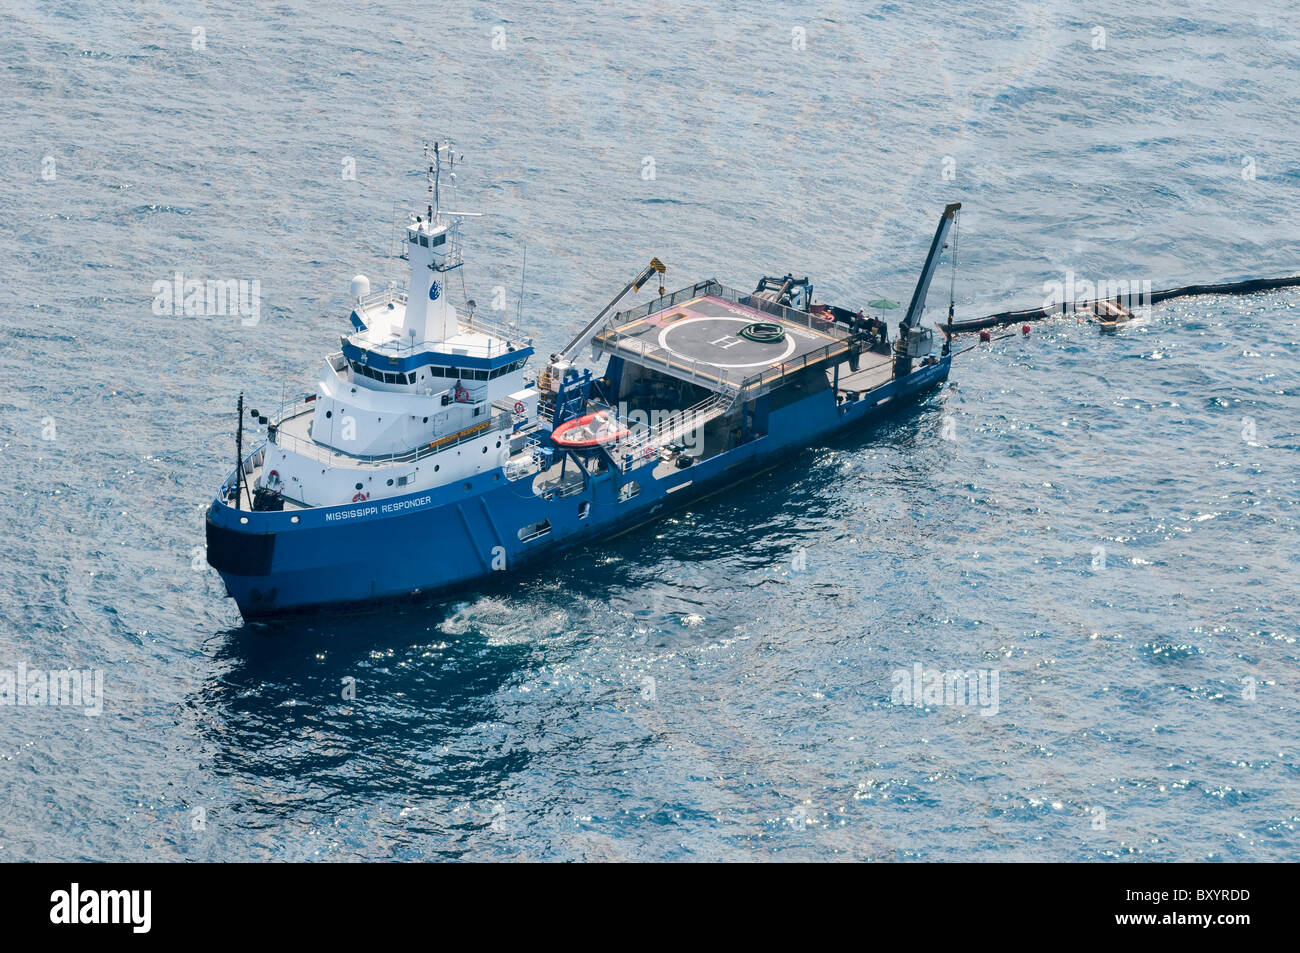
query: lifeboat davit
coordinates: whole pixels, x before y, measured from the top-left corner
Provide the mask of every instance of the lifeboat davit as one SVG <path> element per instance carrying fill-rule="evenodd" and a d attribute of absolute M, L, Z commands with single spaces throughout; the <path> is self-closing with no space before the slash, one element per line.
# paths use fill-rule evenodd
<path fill-rule="evenodd" d="M 629 431 L 605 411 L 598 411 L 565 422 L 555 429 L 551 436 L 552 442 L 561 447 L 571 449 L 588 449 L 616 441 L 628 435 Z"/>

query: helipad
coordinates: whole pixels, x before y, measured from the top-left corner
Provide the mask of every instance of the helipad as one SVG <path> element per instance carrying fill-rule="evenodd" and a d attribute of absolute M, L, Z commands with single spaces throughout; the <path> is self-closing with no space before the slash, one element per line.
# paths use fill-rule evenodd
<path fill-rule="evenodd" d="M 593 340 L 598 349 L 638 363 L 651 364 L 670 373 L 706 384 L 735 387 L 756 375 L 775 370 L 774 379 L 827 360 L 841 359 L 848 346 L 844 330 L 817 316 L 785 309 L 760 310 L 712 295 L 704 295 L 610 326 Z M 752 341 L 740 334 L 743 328 L 758 323 L 779 325 L 785 332 L 780 340 L 770 342 Z"/>

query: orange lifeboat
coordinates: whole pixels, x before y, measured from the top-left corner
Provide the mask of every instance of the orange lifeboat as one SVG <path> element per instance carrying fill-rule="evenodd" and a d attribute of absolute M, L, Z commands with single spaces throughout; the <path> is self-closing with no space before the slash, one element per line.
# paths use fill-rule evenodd
<path fill-rule="evenodd" d="M 551 436 L 551 441 L 562 448 L 573 449 L 588 449 L 616 441 L 628 435 L 629 431 L 605 411 L 598 411 L 565 422 L 555 429 Z"/>

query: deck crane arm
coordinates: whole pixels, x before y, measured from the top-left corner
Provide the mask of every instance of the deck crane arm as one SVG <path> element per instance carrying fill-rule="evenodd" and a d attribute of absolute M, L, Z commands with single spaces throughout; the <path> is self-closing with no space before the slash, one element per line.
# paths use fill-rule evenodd
<path fill-rule="evenodd" d="M 898 379 L 911 373 L 914 359 L 919 358 L 929 360 L 933 344 L 933 332 L 921 326 L 921 317 L 929 287 L 936 270 L 949 233 L 954 225 L 961 203 L 950 203 L 945 208 L 933 239 L 913 296 L 904 318 L 900 324 L 900 332 L 894 344 L 893 376 Z M 947 343 L 943 352 L 947 355 Z"/>
<path fill-rule="evenodd" d="M 591 341 L 600 330 L 606 317 L 629 291 L 638 291 L 656 272 L 661 275 L 666 272 L 666 267 L 657 257 L 653 257 L 650 263 L 640 274 L 621 289 L 618 293 L 557 355 L 553 355 L 550 364 L 544 373 L 543 378 L 551 388 L 557 387 L 564 371 L 571 365 L 572 361 Z M 663 294 L 662 285 L 659 290 Z"/>
<path fill-rule="evenodd" d="M 629 291 L 636 291 L 657 272 L 663 274 L 667 268 L 655 256 L 646 268 L 634 279 L 622 288 L 597 316 L 585 326 L 582 330 L 558 355 L 561 360 L 571 361 L 594 337 L 606 316 Z"/>
<path fill-rule="evenodd" d="M 912 299 L 902 323 L 906 331 L 919 326 L 921 315 L 930 283 L 936 270 L 949 232 L 961 207 L 961 202 L 946 205 L 942 215 Z"/>

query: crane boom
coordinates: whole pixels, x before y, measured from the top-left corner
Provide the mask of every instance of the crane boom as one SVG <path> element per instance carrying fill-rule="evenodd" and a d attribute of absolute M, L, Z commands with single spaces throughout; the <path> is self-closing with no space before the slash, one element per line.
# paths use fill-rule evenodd
<path fill-rule="evenodd" d="M 607 315 L 629 291 L 637 291 L 656 272 L 663 274 L 667 268 L 655 256 L 646 268 L 634 279 L 627 284 L 579 333 L 557 356 L 559 361 L 570 362 L 594 337 Z"/>
<path fill-rule="evenodd" d="M 905 329 L 909 330 L 919 326 L 921 315 L 932 278 L 937 268 L 947 236 L 954 223 L 956 214 L 961 209 L 961 202 L 947 204 L 943 212 L 912 299 L 902 323 Z"/>

